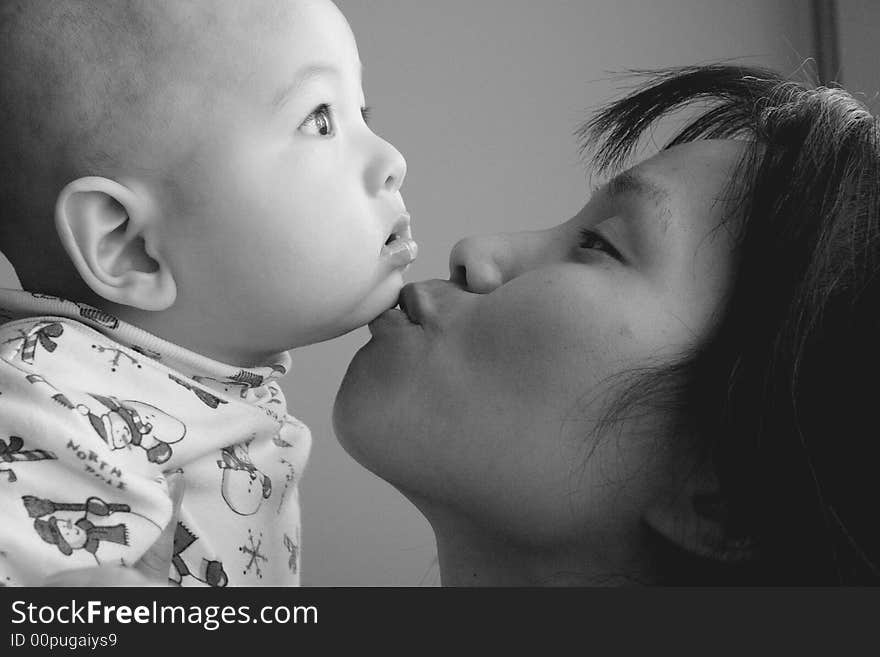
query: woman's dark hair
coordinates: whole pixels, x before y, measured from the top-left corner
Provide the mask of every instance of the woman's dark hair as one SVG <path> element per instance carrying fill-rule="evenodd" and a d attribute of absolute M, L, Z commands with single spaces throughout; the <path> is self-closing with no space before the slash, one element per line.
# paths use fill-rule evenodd
<path fill-rule="evenodd" d="M 645 400 L 665 402 L 662 391 L 673 390 L 679 418 L 701 439 L 720 482 L 731 534 L 754 538 L 759 554 L 753 582 L 784 584 L 864 584 L 880 582 L 880 282 L 880 127 L 867 108 L 843 90 L 790 81 L 769 70 L 725 65 L 714 65 L 649 72 L 651 79 L 633 93 L 603 108 L 577 132 L 584 147 L 593 151 L 593 163 L 602 171 L 619 169 L 654 122 L 682 108 L 708 104 L 666 147 L 702 139 L 742 139 L 747 147 L 730 189 L 737 194 L 737 268 L 732 289 L 715 333 L 679 362 L 636 380 L 610 412 L 614 416 Z"/>

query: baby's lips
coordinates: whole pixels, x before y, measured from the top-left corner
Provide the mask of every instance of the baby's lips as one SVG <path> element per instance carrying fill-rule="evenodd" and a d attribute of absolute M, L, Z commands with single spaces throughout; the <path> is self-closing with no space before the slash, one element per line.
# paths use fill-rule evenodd
<path fill-rule="evenodd" d="M 387 258 L 392 267 L 396 268 L 406 266 L 410 264 L 417 258 L 418 252 L 418 244 L 410 237 L 395 240 L 383 248 L 383 256 Z"/>

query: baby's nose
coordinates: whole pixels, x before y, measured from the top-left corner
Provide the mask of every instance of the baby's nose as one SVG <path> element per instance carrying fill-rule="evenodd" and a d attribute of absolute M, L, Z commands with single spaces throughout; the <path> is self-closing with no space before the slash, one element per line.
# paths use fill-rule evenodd
<path fill-rule="evenodd" d="M 393 193 L 397 193 L 403 184 L 407 171 L 407 163 L 403 156 L 394 146 L 389 144 L 391 148 L 392 152 L 389 158 L 389 162 L 387 174 L 384 185 L 387 190 Z"/>
<path fill-rule="evenodd" d="M 379 147 L 376 152 L 376 156 L 368 169 L 368 186 L 372 194 L 378 194 L 384 192 L 394 194 L 398 193 L 406 176 L 407 164 L 402 154 L 391 144 L 382 138 L 378 138 Z"/>
<path fill-rule="evenodd" d="M 504 283 L 503 273 L 499 265 L 493 249 L 494 237 L 468 237 L 456 243 L 450 254 L 449 266 L 450 270 L 450 280 L 462 286 L 469 291 L 483 294 L 491 292 Z"/>

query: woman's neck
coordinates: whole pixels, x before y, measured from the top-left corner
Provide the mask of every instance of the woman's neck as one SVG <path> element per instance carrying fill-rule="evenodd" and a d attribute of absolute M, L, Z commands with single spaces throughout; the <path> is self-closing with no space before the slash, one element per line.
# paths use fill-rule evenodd
<path fill-rule="evenodd" d="M 500 540 L 480 536 L 463 528 L 457 529 L 451 525 L 448 529 L 439 532 L 435 527 L 441 582 L 442 586 L 528 586 L 537 585 L 533 580 L 531 559 Z"/>
<path fill-rule="evenodd" d="M 428 516 L 436 535 L 441 582 L 442 586 L 611 586 L 637 583 L 620 564 L 613 565 L 596 555 L 585 542 L 538 550 L 519 545 L 513 540 L 488 531 L 460 515 L 433 510 Z"/>

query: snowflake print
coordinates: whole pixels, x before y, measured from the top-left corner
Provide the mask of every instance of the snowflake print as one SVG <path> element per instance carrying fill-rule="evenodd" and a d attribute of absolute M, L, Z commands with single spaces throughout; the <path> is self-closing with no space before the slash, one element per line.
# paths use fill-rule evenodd
<path fill-rule="evenodd" d="M 252 532 L 249 528 L 248 533 L 248 544 L 239 547 L 239 551 L 250 558 L 243 571 L 245 575 L 249 574 L 253 567 L 256 575 L 262 579 L 262 571 L 260 567 L 260 561 L 268 563 L 268 558 L 260 552 L 262 541 L 262 533 L 261 531 L 256 543 Z"/>
<path fill-rule="evenodd" d="M 93 344 L 91 347 L 100 353 L 109 352 L 115 354 L 111 361 L 111 372 L 115 372 L 119 366 L 120 358 L 124 357 L 130 361 L 132 365 L 135 365 L 138 369 L 142 368 L 141 364 L 135 358 L 118 348 L 108 347 Z"/>

